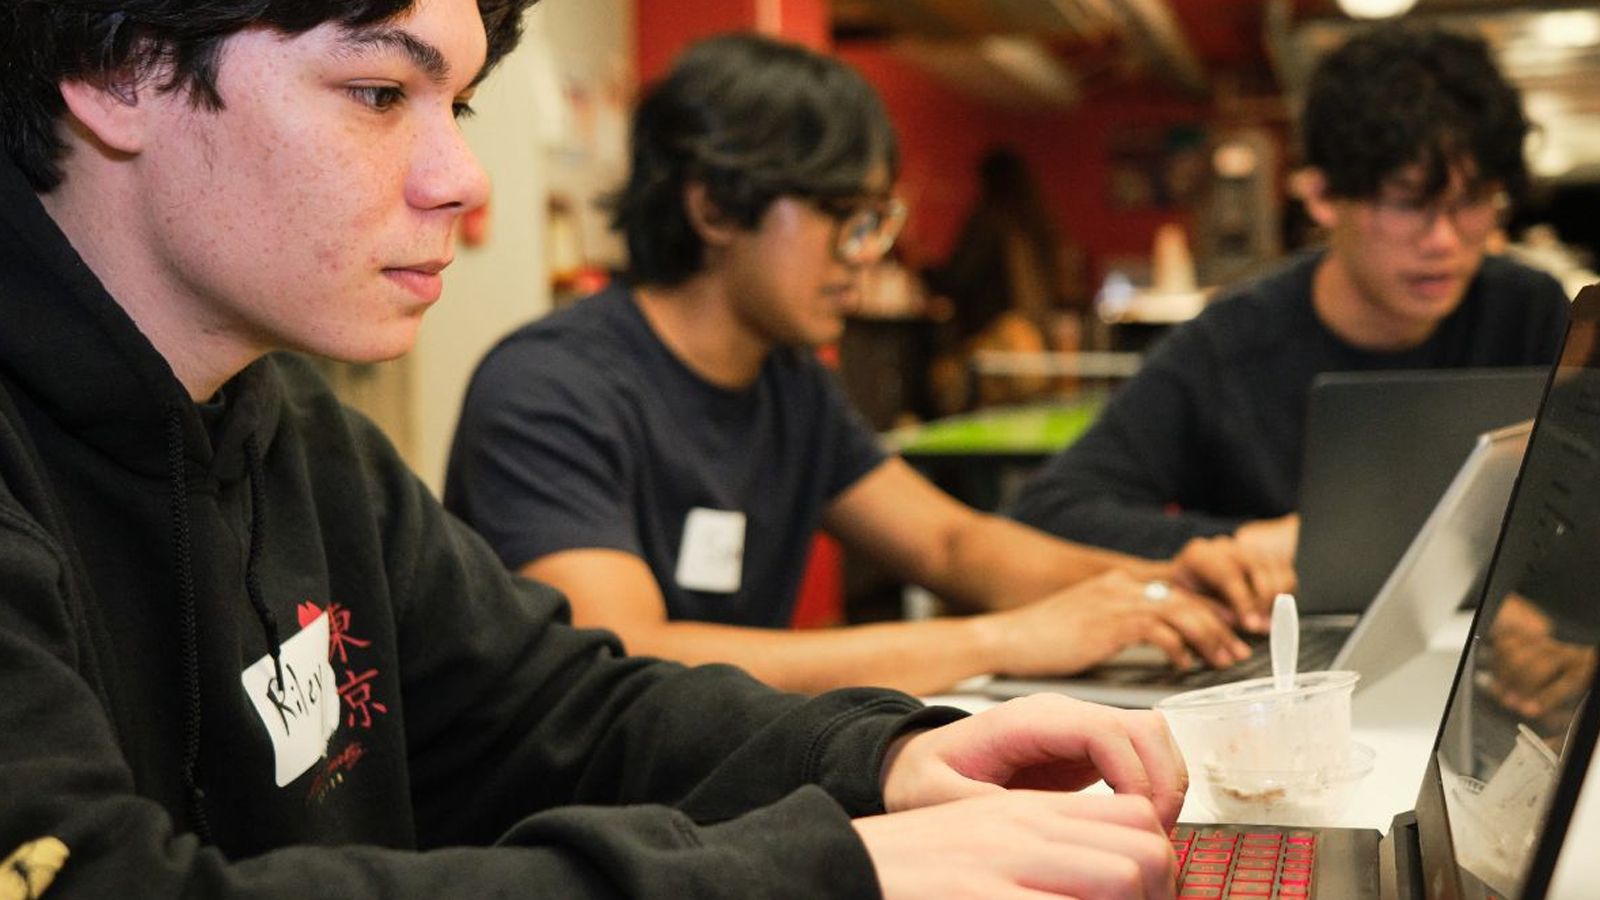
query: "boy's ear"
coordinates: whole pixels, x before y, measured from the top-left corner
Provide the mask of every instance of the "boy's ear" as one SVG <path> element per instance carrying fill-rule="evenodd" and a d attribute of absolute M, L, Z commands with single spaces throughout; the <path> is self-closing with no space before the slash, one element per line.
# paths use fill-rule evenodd
<path fill-rule="evenodd" d="M 692 227 L 707 246 L 719 247 L 728 244 L 743 228 L 713 202 L 704 183 L 692 182 L 685 186 L 683 199 L 686 215 Z"/>
<path fill-rule="evenodd" d="M 115 153 L 131 155 L 143 150 L 149 110 L 147 106 L 141 106 L 138 86 L 130 80 L 101 85 L 79 80 L 69 80 L 60 82 L 60 91 L 75 122 L 75 129 L 94 142 Z"/>
<path fill-rule="evenodd" d="M 1335 223 L 1337 214 L 1333 200 L 1328 193 L 1326 174 L 1321 170 L 1312 166 L 1296 171 L 1292 176 L 1292 189 L 1294 194 L 1300 198 L 1308 214 L 1316 224 L 1323 228 L 1331 228 Z"/>

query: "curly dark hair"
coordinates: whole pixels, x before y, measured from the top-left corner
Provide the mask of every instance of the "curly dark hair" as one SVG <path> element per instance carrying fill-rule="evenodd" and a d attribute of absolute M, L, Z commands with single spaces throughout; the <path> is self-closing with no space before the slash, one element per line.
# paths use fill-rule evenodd
<path fill-rule="evenodd" d="M 629 252 L 629 275 L 636 283 L 679 284 L 702 268 L 704 247 L 683 206 L 683 191 L 690 183 L 702 183 L 716 208 L 745 228 L 754 227 L 772 202 L 782 195 L 844 199 L 862 193 L 872 167 L 882 164 L 892 179 L 899 167 L 896 140 L 879 97 L 861 76 L 845 63 L 800 46 L 749 33 L 715 36 L 690 45 L 666 76 L 648 87 L 633 116 L 630 173 L 624 185 L 608 199 L 614 228 L 624 234 Z"/>
<path fill-rule="evenodd" d="M 53 190 L 61 181 L 60 159 L 67 148 L 57 129 L 66 107 L 58 83 L 71 78 L 104 84 L 127 73 L 142 79 L 160 75 L 159 91 L 187 90 L 197 106 L 217 111 L 223 104 L 215 86 L 221 48 L 229 36 L 249 26 L 265 26 L 285 34 L 299 34 L 330 22 L 353 28 L 385 21 L 408 11 L 417 0 L 58 0 L 0 0 L 0 146 L 39 192 Z M 516 45 L 521 36 L 522 12 L 538 0 L 477 0 L 488 38 L 487 62 L 480 78 Z"/>
<path fill-rule="evenodd" d="M 1419 164 L 1424 171 L 1423 198 L 1433 199 L 1448 188 L 1452 170 L 1466 164 L 1475 183 L 1500 183 L 1514 200 L 1525 196 L 1528 180 L 1523 148 L 1528 126 L 1517 90 L 1501 75 L 1482 39 L 1445 30 L 1407 25 L 1382 25 L 1357 34 L 1318 63 L 1309 83 L 1300 132 L 1306 162 L 1324 171 L 1331 195 L 1353 199 L 1373 197 L 1384 180 L 1406 166 Z"/>

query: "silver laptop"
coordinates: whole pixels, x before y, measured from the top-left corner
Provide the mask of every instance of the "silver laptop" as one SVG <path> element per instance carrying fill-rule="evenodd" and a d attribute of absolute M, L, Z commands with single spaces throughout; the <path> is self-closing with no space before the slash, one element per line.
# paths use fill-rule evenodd
<path fill-rule="evenodd" d="M 1474 368 L 1322 373 L 1313 382 L 1308 393 L 1296 508 L 1302 519 L 1295 559 L 1298 607 L 1302 613 L 1361 613 L 1395 569 L 1480 434 L 1533 418 L 1548 378 L 1549 366 L 1534 368 Z"/>
<path fill-rule="evenodd" d="M 1525 422 L 1482 434 L 1367 609 L 1362 614 L 1308 614 L 1301 617 L 1299 669 L 1349 668 L 1361 673 L 1361 685 L 1373 683 L 1428 647 L 1431 637 L 1481 585 L 1533 424 Z M 1057 679 L 993 678 L 982 689 L 991 696 L 1006 698 L 1044 691 L 1067 693 L 1078 698 L 1127 707 L 1146 707 L 1173 693 L 1271 673 L 1266 645 L 1258 639 L 1253 658 L 1226 670 L 1209 669 L 1175 670 L 1154 647 L 1138 646 L 1079 676 Z"/>

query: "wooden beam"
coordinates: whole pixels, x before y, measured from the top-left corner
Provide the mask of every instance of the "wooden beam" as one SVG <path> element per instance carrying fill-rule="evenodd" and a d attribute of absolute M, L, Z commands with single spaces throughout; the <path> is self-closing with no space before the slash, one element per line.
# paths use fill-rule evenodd
<path fill-rule="evenodd" d="M 1183 90 L 1201 98 L 1208 92 L 1208 76 L 1201 62 L 1175 18 L 1166 0 L 1120 0 L 1120 10 L 1124 13 L 1127 29 L 1135 44 L 1145 52 L 1151 64 Z"/>

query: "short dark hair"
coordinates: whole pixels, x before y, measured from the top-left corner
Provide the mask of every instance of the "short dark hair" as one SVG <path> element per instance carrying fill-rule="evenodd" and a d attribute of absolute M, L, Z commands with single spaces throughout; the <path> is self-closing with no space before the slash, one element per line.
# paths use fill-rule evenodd
<path fill-rule="evenodd" d="M 747 229 L 756 226 L 771 203 L 782 195 L 841 199 L 862 193 L 872 166 L 882 164 L 892 180 L 898 169 L 897 142 L 879 97 L 859 73 L 840 61 L 800 46 L 749 33 L 715 36 L 690 45 L 666 76 L 647 88 L 633 116 L 630 171 L 624 186 L 609 198 L 613 227 L 624 234 L 629 252 L 629 275 L 635 282 L 677 285 L 703 268 L 704 245 L 689 221 L 682 199 L 687 184 L 701 182 L 718 210 Z"/>
<path fill-rule="evenodd" d="M 1361 31 L 1319 62 L 1310 78 L 1301 125 L 1301 139 L 1306 162 L 1325 172 L 1330 195 L 1361 199 L 1374 196 L 1384 180 L 1408 165 L 1419 164 L 1424 172 L 1423 196 L 1436 197 L 1449 186 L 1452 169 L 1468 163 L 1475 182 L 1502 184 L 1513 199 L 1524 197 L 1529 183 L 1523 149 L 1528 126 L 1517 90 L 1502 76 L 1482 39 L 1441 29 L 1392 24 Z"/>
<path fill-rule="evenodd" d="M 53 190 L 62 180 L 60 161 L 67 147 L 57 129 L 66 107 L 58 86 L 62 80 L 76 79 L 103 84 L 128 75 L 141 79 L 159 76 L 161 91 L 188 90 L 196 105 L 217 111 L 223 105 L 215 83 L 222 44 L 232 35 L 250 26 L 264 26 L 286 34 L 299 34 L 330 22 L 353 28 L 382 22 L 408 11 L 417 0 L 179 0 L 130 0 L 115 4 L 99 0 L 5 0 L 0 5 L 0 146 L 39 192 Z M 520 39 L 522 12 L 536 0 L 477 0 L 489 43 L 485 75 Z"/>

